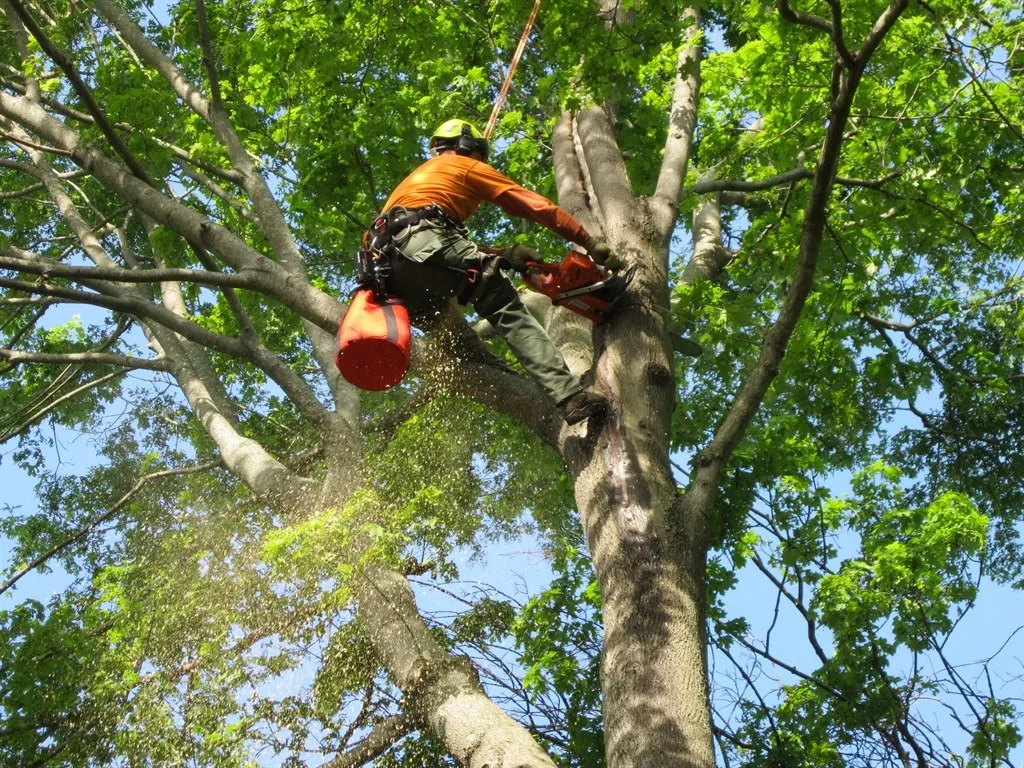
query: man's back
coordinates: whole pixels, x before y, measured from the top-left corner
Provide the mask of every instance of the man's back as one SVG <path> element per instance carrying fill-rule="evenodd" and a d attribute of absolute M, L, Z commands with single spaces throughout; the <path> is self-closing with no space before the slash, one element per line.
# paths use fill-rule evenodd
<path fill-rule="evenodd" d="M 476 209 L 482 201 L 494 202 L 511 215 L 533 221 L 550 229 L 565 239 L 583 245 L 587 243 L 589 236 L 581 224 L 565 211 L 546 198 L 519 185 L 486 163 L 471 157 L 449 152 L 443 152 L 427 160 L 407 176 L 394 190 L 384 206 L 384 211 L 398 205 L 412 210 L 437 203 L 457 221 L 464 222 Z"/>
<path fill-rule="evenodd" d="M 458 221 L 465 221 L 476 209 L 481 201 L 495 201 L 503 192 L 518 187 L 515 183 L 485 163 L 466 156 L 446 152 L 431 158 L 422 164 L 406 177 L 394 190 L 385 205 L 385 210 L 398 206 L 412 209 L 425 207 L 435 203 L 441 206 Z"/>

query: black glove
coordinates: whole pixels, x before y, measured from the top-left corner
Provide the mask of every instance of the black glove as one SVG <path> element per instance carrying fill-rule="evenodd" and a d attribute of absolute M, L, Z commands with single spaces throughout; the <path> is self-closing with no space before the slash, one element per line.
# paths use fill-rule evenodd
<path fill-rule="evenodd" d="M 606 242 L 598 238 L 590 237 L 585 245 L 588 255 L 598 264 L 612 270 L 619 270 L 625 267 L 625 261 L 613 251 L 610 245 Z"/>
<path fill-rule="evenodd" d="M 527 262 L 534 262 L 543 263 L 543 256 L 537 250 L 518 243 L 504 250 L 503 257 L 505 261 L 507 261 L 511 268 L 519 272 L 526 272 L 527 268 Z"/>

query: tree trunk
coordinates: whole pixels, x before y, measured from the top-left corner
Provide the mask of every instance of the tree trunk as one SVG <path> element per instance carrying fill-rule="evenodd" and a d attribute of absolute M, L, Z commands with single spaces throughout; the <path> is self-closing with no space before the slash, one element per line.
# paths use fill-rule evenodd
<path fill-rule="evenodd" d="M 595 386 L 610 397 L 613 409 L 596 439 L 567 439 L 564 446 L 576 476 L 576 496 L 601 590 L 605 637 L 602 676 L 607 764 L 612 768 L 631 768 L 656 764 L 708 768 L 714 765 L 706 665 L 704 575 L 706 540 L 702 518 L 676 519 L 676 485 L 670 472 L 668 427 L 674 406 L 673 364 L 663 308 L 668 302 L 666 276 L 655 266 L 666 260 L 657 239 L 634 222 L 642 217 L 642 203 L 627 211 L 606 212 L 609 220 L 631 222 L 606 233 L 619 251 L 632 251 L 638 266 L 626 304 L 596 335 Z"/>

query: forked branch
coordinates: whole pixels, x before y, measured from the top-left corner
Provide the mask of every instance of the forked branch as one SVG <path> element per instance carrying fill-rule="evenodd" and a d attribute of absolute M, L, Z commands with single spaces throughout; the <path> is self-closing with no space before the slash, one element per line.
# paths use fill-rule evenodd
<path fill-rule="evenodd" d="M 867 60 L 906 5 L 902 0 L 895 0 L 875 25 L 881 31 L 877 40 L 871 38 L 872 46 L 865 48 L 867 54 L 853 69 L 843 69 L 838 62 L 833 67 L 831 102 L 828 124 L 815 170 L 812 187 L 805 211 L 796 269 L 782 309 L 772 327 L 766 332 L 759 357 L 714 437 L 698 457 L 698 468 L 694 482 L 681 500 L 682 510 L 709 510 L 728 458 L 736 447 L 778 372 L 780 363 L 813 286 L 817 260 L 827 221 L 827 205 L 834 184 L 846 126 L 858 84 Z"/>

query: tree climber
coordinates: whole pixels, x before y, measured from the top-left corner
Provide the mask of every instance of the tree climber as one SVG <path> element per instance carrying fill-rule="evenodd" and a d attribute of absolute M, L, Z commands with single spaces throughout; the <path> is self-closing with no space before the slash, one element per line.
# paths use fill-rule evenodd
<path fill-rule="evenodd" d="M 606 411 L 608 403 L 604 395 L 584 389 L 537 320 L 527 311 L 509 278 L 497 269 L 498 260 L 484 253 L 468 238 L 464 222 L 483 201 L 493 202 L 510 215 L 539 223 L 567 240 L 582 245 L 596 262 L 614 270 L 624 265 L 605 241 L 592 237 L 576 219 L 546 198 L 522 187 L 486 163 L 489 143 L 473 125 L 457 118 L 443 123 L 430 138 L 431 157 L 406 177 L 392 192 L 367 239 L 373 249 L 390 242 L 401 256 L 392 260 L 387 291 L 403 300 L 415 322 L 441 313 L 452 296 L 470 305 L 504 338 L 521 364 L 554 401 L 568 425 Z M 511 267 L 522 272 L 527 261 L 543 261 L 538 251 L 518 244 L 504 251 L 501 258 Z"/>

